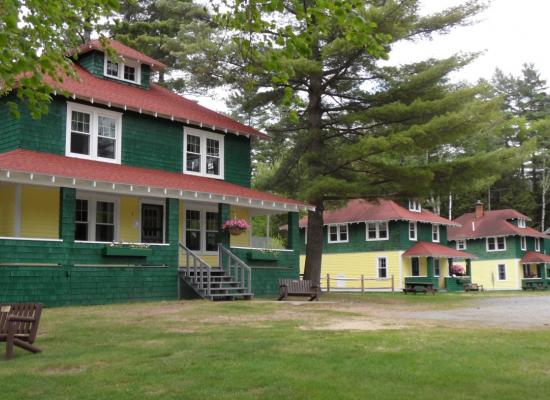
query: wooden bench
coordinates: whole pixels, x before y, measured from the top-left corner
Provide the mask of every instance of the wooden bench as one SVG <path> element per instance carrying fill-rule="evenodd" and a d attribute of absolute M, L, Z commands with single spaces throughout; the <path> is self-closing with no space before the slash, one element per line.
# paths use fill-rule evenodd
<path fill-rule="evenodd" d="M 308 301 L 318 300 L 320 293 L 320 287 L 312 282 L 311 280 L 303 280 L 283 279 L 279 279 L 279 296 L 278 300 L 286 300 L 290 296 L 297 296 L 310 297 Z"/>
<path fill-rule="evenodd" d="M 10 359 L 13 355 L 14 346 L 22 348 L 33 353 L 37 353 L 42 350 L 33 345 L 36 338 L 37 332 L 42 310 L 42 304 L 35 304 L 27 303 L 25 304 L 0 304 L 0 342 L 6 341 L 6 349 L 5 358 Z"/>
<path fill-rule="evenodd" d="M 466 283 L 468 284 L 464 284 L 464 289 L 466 292 L 475 291 L 480 291 L 478 292 L 484 291 L 484 289 L 483 285 L 478 284 L 474 283 Z"/>
<path fill-rule="evenodd" d="M 433 296 L 437 290 L 436 290 L 433 282 L 410 282 L 405 284 L 406 285 L 403 291 L 405 294 L 409 293 L 413 293 L 415 294 L 419 292 L 423 292 L 424 294 L 431 293 Z"/>

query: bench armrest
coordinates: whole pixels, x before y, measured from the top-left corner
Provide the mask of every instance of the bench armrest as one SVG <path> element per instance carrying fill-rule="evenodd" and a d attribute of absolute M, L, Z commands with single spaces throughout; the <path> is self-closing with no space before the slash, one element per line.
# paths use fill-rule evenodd
<path fill-rule="evenodd" d="M 33 317 L 28 317 L 12 315 L 9 315 L 8 318 L 8 322 L 34 322 L 37 320 Z"/>

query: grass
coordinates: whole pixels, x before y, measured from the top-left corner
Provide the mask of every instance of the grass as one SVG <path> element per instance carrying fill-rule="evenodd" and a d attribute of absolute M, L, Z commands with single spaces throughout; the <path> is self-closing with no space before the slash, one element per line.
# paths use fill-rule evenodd
<path fill-rule="evenodd" d="M 547 399 L 550 392 L 550 356 L 547 345 L 550 341 L 550 332 L 546 330 L 516 330 L 451 328 L 442 326 L 415 326 L 399 330 L 345 331 L 312 330 L 308 328 L 339 318 L 343 320 L 355 316 L 352 305 L 368 301 L 383 308 L 422 304 L 429 307 L 458 306 L 470 302 L 470 296 L 461 298 L 455 295 L 411 296 L 384 294 L 349 295 L 331 294 L 322 299 L 337 302 L 338 308 L 321 304 L 291 305 L 264 301 L 219 303 L 196 301 L 47 309 L 44 314 L 37 343 L 43 350 L 42 354 L 32 355 L 19 350 L 11 362 L 0 361 L 1 396 L 2 400 L 27 398 L 56 399 L 353 399 L 363 398 L 380 399 L 413 398 L 484 399 Z"/>

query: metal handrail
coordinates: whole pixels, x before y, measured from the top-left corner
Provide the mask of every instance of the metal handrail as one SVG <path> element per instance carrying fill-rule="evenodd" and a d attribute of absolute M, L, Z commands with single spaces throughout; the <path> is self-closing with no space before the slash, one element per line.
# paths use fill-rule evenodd
<path fill-rule="evenodd" d="M 199 256 L 191 250 L 181 243 L 179 243 L 179 247 L 184 250 L 186 258 L 185 268 L 187 272 L 187 276 L 196 287 L 200 290 L 206 291 L 206 295 L 210 296 L 211 292 L 210 278 L 211 272 L 211 266 L 207 263 Z M 193 268 L 193 276 L 191 276 L 191 268 Z M 191 266 L 190 259 L 193 261 Z"/>
<path fill-rule="evenodd" d="M 251 289 L 252 271 L 250 267 L 243 261 L 228 249 L 219 243 L 218 248 L 219 266 L 230 276 L 239 282 L 241 288 L 246 288 L 248 293 L 252 293 Z M 224 263 L 224 255 L 227 256 L 227 267 Z"/>

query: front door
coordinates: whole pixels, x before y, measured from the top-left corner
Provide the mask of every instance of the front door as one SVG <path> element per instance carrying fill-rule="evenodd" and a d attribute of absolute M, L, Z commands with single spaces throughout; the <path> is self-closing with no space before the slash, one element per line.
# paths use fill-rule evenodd
<path fill-rule="evenodd" d="M 142 204 L 141 227 L 141 241 L 144 243 L 163 243 L 163 206 L 156 204 Z"/>

